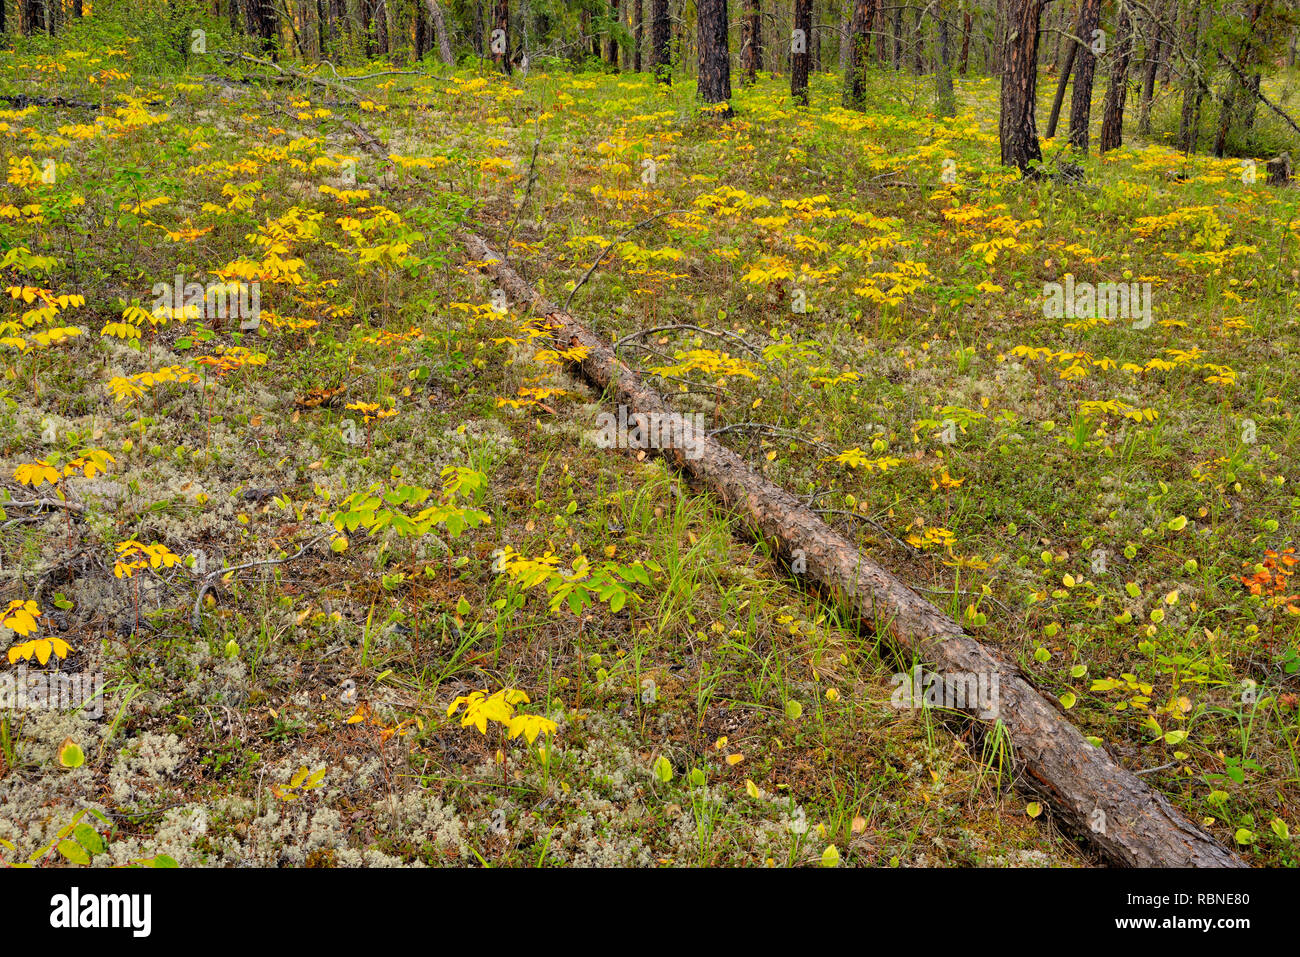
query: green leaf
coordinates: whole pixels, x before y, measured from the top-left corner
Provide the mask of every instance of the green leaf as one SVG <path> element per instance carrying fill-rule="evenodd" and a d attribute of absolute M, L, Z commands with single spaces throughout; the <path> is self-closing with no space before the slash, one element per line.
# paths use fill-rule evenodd
<path fill-rule="evenodd" d="M 59 749 L 58 758 L 62 767 L 70 769 L 81 767 L 85 761 L 84 749 L 70 740 L 66 740 Z"/>
<path fill-rule="evenodd" d="M 1068 710 L 1074 707 L 1077 700 L 1076 696 L 1071 692 L 1066 692 L 1059 697 L 1060 703 L 1064 709 Z"/>
<path fill-rule="evenodd" d="M 830 844 L 823 852 L 821 858 L 821 866 L 831 868 L 837 867 L 840 862 L 840 855 L 835 844 Z"/>
<path fill-rule="evenodd" d="M 60 854 L 72 863 L 87 866 L 91 863 L 91 859 L 85 848 L 75 841 L 65 839 L 58 844 L 57 848 Z"/>
<path fill-rule="evenodd" d="M 786 701 L 784 710 L 787 718 L 793 721 L 797 720 L 801 717 L 803 710 L 801 703 L 799 701 L 791 699 Z"/>
<path fill-rule="evenodd" d="M 661 755 L 655 761 L 652 766 L 652 771 L 655 778 L 663 784 L 667 784 L 672 780 L 673 774 L 673 770 L 671 764 L 665 757 Z"/>
<path fill-rule="evenodd" d="M 92 854 L 104 853 L 105 845 L 101 835 L 89 824 L 81 823 L 74 829 L 73 836 L 79 844 Z"/>

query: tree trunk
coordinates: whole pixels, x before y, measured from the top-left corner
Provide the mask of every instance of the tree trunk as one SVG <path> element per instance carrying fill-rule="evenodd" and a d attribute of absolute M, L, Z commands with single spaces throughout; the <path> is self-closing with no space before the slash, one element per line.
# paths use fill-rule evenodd
<path fill-rule="evenodd" d="M 447 33 L 445 18 L 442 10 L 437 0 L 424 0 L 424 4 L 427 11 L 435 33 L 438 45 L 440 58 L 445 65 L 454 66 L 454 59 Z"/>
<path fill-rule="evenodd" d="M 1145 136 L 1151 133 L 1150 115 L 1156 81 L 1166 46 L 1166 31 L 1165 18 L 1168 12 L 1168 5 L 1165 1 L 1155 8 L 1155 16 L 1150 19 L 1148 36 L 1146 42 L 1146 61 L 1144 67 L 1139 105 L 1139 133 Z"/>
<path fill-rule="evenodd" d="M 1066 88 L 1076 60 L 1079 46 L 1076 42 L 1071 42 L 1065 56 L 1065 60 L 1062 66 L 1045 133 L 1045 138 L 1049 140 L 1055 138 Z"/>
<path fill-rule="evenodd" d="M 706 104 L 726 104 L 731 96 L 728 32 L 727 0 L 698 0 L 699 50 L 698 96 Z M 729 106 L 722 113 L 729 116 L 731 112 Z"/>
<path fill-rule="evenodd" d="M 619 48 L 616 29 L 619 22 L 620 10 L 620 0 L 609 0 L 609 10 L 610 24 L 606 44 L 606 63 L 613 67 L 616 73 L 620 64 L 618 58 Z"/>
<path fill-rule="evenodd" d="M 1088 841 L 1110 862 L 1124 867 L 1246 867 L 1245 862 L 1183 817 L 1165 797 L 1113 760 L 1104 748 L 1089 744 L 1058 705 L 1037 692 L 1004 653 L 972 638 L 956 623 L 829 526 L 808 505 L 750 468 L 746 462 L 688 419 L 676 413 L 588 327 L 542 298 L 479 237 L 470 233 L 464 240 L 469 257 L 481 263 L 515 305 L 545 318 L 560 341 L 583 350 L 584 358 L 572 369 L 632 415 L 654 416 L 670 436 L 662 455 L 742 519 L 746 532 L 797 570 L 799 583 L 834 602 L 847 622 L 896 650 L 902 659 L 922 661 L 938 675 L 985 675 L 996 692 L 996 719 L 979 702 L 958 709 L 987 728 L 995 721 L 1006 733 L 1018 765 L 1024 770 L 1017 783 L 1048 802 L 1058 823 Z M 1035 39 L 1016 38 L 1015 43 L 1029 49 L 1036 43 Z M 1013 47 L 1009 70 L 1022 68 Z"/>
<path fill-rule="evenodd" d="M 924 21 L 924 13 L 920 7 L 914 9 L 914 25 L 913 40 L 914 44 L 912 70 L 914 75 L 919 76 L 925 72 L 925 45 L 923 41 Z"/>
<path fill-rule="evenodd" d="M 1072 98 L 1069 138 L 1071 145 L 1085 155 L 1089 152 L 1092 93 L 1097 58 L 1093 51 L 1094 34 L 1104 38 L 1104 34 L 1098 34 L 1101 0 L 1083 0 L 1076 33 L 1082 44 L 1076 52 L 1075 76 Z"/>
<path fill-rule="evenodd" d="M 652 0 L 652 64 L 658 81 L 665 84 L 671 84 L 671 70 L 669 45 L 670 33 L 669 0 Z"/>
<path fill-rule="evenodd" d="M 644 18 L 644 6 L 645 0 L 630 0 L 634 5 L 634 47 L 633 70 L 638 73 L 642 72 L 643 64 Z"/>
<path fill-rule="evenodd" d="M 761 29 L 762 17 L 760 0 L 745 0 L 745 16 L 742 22 L 742 65 L 745 81 L 751 85 L 756 82 L 756 72 L 762 69 L 762 33 Z"/>
<path fill-rule="evenodd" d="M 1249 21 L 1250 30 L 1238 46 L 1236 58 L 1231 61 L 1237 69 L 1231 71 L 1231 79 L 1221 100 L 1220 121 L 1213 149 L 1215 158 L 1221 158 L 1225 155 L 1227 139 L 1232 126 L 1236 119 L 1244 96 L 1250 96 L 1250 102 L 1254 104 L 1254 96 L 1242 81 L 1241 75 L 1236 71 L 1243 70 L 1256 59 L 1257 44 L 1255 38 L 1255 29 L 1268 0 L 1256 0 Z"/>
<path fill-rule="evenodd" d="M 956 101 L 952 73 L 950 33 L 948 18 L 949 12 L 944 2 L 937 2 L 932 11 L 937 23 L 938 66 L 935 72 L 936 82 L 936 109 L 939 116 L 949 118 L 956 115 Z"/>
<path fill-rule="evenodd" d="M 511 59 L 511 42 L 509 26 L 509 0 L 496 0 L 493 21 L 493 29 L 490 36 L 489 49 L 498 68 L 503 74 L 510 75 L 513 70 Z"/>
<path fill-rule="evenodd" d="M 262 39 L 262 52 L 274 55 L 277 53 L 275 41 L 278 35 L 278 15 L 273 0 L 243 0 L 247 23 L 248 32 Z"/>
<path fill-rule="evenodd" d="M 1037 135 L 1035 117 L 1039 26 L 1045 0 L 1014 0 L 1009 10 L 1005 36 L 1003 70 L 1001 82 L 1000 139 L 1002 165 L 1017 167 L 1023 174 L 1030 170 L 1031 164 L 1041 163 L 1042 155 Z"/>
<path fill-rule="evenodd" d="M 1132 22 L 1127 0 L 1119 0 L 1117 34 L 1111 78 L 1105 101 L 1098 153 L 1102 154 L 1119 148 L 1123 142 L 1123 117 L 1127 94 L 1128 78 L 1133 42 Z"/>
<path fill-rule="evenodd" d="M 865 106 L 865 75 L 870 52 L 871 32 L 877 5 L 876 0 L 854 0 L 853 15 L 849 32 L 848 49 L 848 59 L 844 84 L 843 104 L 845 108 L 863 111 Z"/>
<path fill-rule="evenodd" d="M 794 103 L 801 106 L 807 106 L 809 101 L 808 88 L 810 57 L 808 44 L 812 28 L 812 0 L 795 0 L 794 15 L 794 31 L 791 42 L 791 96 Z"/>
<path fill-rule="evenodd" d="M 1198 72 L 1189 66 L 1185 82 L 1179 134 L 1179 145 L 1184 153 L 1192 153 L 1199 138 L 1199 121 L 1201 102 L 1204 92 L 1204 84 Z M 1203 11 L 1201 0 L 1193 0 L 1194 6 L 1188 18 L 1190 37 L 1187 47 L 1190 51 L 1188 58 L 1194 65 L 1200 62 L 1203 31 L 1201 22 Z"/>
<path fill-rule="evenodd" d="M 890 66 L 895 71 L 900 70 L 903 56 L 903 24 L 904 8 L 901 0 L 896 0 L 891 22 L 893 46 Z"/>
<path fill-rule="evenodd" d="M 966 76 L 968 72 L 969 54 L 970 43 L 972 28 L 972 14 L 966 11 L 963 16 L 963 35 L 961 59 L 961 72 L 962 76 Z"/>

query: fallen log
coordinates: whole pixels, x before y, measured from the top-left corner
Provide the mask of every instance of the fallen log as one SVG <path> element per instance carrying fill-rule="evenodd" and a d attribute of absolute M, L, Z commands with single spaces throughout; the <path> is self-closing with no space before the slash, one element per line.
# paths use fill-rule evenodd
<path fill-rule="evenodd" d="M 513 300 L 548 320 L 559 339 L 586 349 L 586 357 L 576 364 L 583 377 L 631 414 L 653 415 L 670 424 L 673 447 L 659 450 L 677 467 L 739 514 L 757 538 L 770 544 L 793 569 L 803 569 L 796 577 L 833 600 L 863 628 L 890 640 L 899 650 L 916 656 L 941 675 L 985 675 L 998 691 L 998 716 L 1008 732 L 1017 761 L 1024 771 L 1019 783 L 1047 802 L 1067 829 L 1089 841 L 1111 864 L 1143 867 L 1243 867 L 1246 862 L 1183 817 L 1168 800 L 1091 743 L 1009 663 L 963 631 L 961 626 L 888 572 L 786 490 L 766 480 L 730 450 L 677 414 L 620 359 L 608 344 L 573 317 L 537 294 L 482 238 L 470 232 L 463 237 L 466 250 Z M 974 703 L 962 711 L 979 721 L 984 705 Z"/>
<path fill-rule="evenodd" d="M 924 662 L 942 676 L 983 674 L 997 690 L 997 718 L 1009 734 L 1015 759 L 1024 772 L 1017 784 L 1047 802 L 1064 828 L 1090 843 L 1111 864 L 1129 867 L 1246 867 L 1246 862 L 1189 821 L 1168 800 L 1083 737 L 1058 708 L 1029 684 L 1017 667 L 965 633 L 961 626 L 872 560 L 793 495 L 757 474 L 735 453 L 670 409 L 665 400 L 619 359 L 609 344 L 557 305 L 545 300 L 479 236 L 469 231 L 461 236 L 465 248 L 515 304 L 526 306 L 549 321 L 558 338 L 587 350 L 585 358 L 571 366 L 586 380 L 631 414 L 658 416 L 669 425 L 670 442 L 659 453 L 738 514 L 756 538 L 771 545 L 803 584 L 827 596 L 864 630 L 892 642 L 897 649 Z M 382 142 L 354 123 L 348 127 L 372 156 L 386 157 Z M 957 709 L 981 722 L 983 704 Z"/>
<path fill-rule="evenodd" d="M 23 109 L 29 106 L 52 107 L 97 111 L 101 109 L 100 104 L 66 98 L 62 96 L 38 96 L 23 94 L 16 95 L 0 95 L 0 102 L 19 109 Z"/>

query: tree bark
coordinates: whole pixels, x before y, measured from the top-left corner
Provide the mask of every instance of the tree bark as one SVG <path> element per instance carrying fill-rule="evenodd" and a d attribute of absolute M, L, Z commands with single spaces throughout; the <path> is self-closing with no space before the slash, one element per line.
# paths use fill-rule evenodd
<path fill-rule="evenodd" d="M 424 4 L 434 29 L 439 49 L 440 58 L 445 65 L 454 66 L 455 61 L 449 41 L 443 12 L 437 0 L 424 0 Z"/>
<path fill-rule="evenodd" d="M 921 8 L 917 6 L 914 10 L 914 23 L 913 40 L 914 44 L 912 69 L 913 75 L 920 76 L 925 72 L 925 45 L 923 41 L 924 33 L 924 14 Z"/>
<path fill-rule="evenodd" d="M 610 23 L 606 46 L 606 61 L 617 73 L 619 65 L 618 55 L 619 51 L 616 28 L 619 23 L 620 11 L 620 0 L 609 0 L 609 13 Z"/>
<path fill-rule="evenodd" d="M 489 49 L 498 68 L 502 73 L 508 75 L 512 74 L 513 68 L 511 60 L 511 40 L 509 26 L 509 0 L 496 0 L 493 23 L 493 30 L 490 36 Z"/>
<path fill-rule="evenodd" d="M 1150 115 L 1156 81 L 1166 46 L 1166 31 L 1165 18 L 1168 12 L 1168 2 L 1162 2 L 1155 8 L 1154 15 L 1149 21 L 1146 45 L 1146 61 L 1144 66 L 1139 105 L 1139 133 L 1145 136 L 1151 133 Z"/>
<path fill-rule="evenodd" d="M 1220 121 L 1213 148 L 1215 158 L 1224 158 L 1228 135 L 1239 111 L 1244 93 L 1250 96 L 1252 105 L 1255 97 L 1252 92 L 1242 90 L 1245 85 L 1238 71 L 1243 69 L 1256 58 L 1255 53 L 1257 46 L 1255 39 L 1255 29 L 1268 0 L 1256 0 L 1249 21 L 1250 30 L 1238 45 L 1237 56 L 1231 61 L 1238 68 L 1232 71 L 1230 80 L 1221 100 Z"/>
<path fill-rule="evenodd" d="M 1037 135 L 1035 118 L 1039 27 L 1045 0 L 1014 0 L 1009 10 L 1005 35 L 999 135 L 1002 165 L 1017 167 L 1023 174 L 1029 172 L 1032 163 L 1041 163 L 1042 155 Z"/>
<path fill-rule="evenodd" d="M 1096 58 L 1091 45 L 1099 24 L 1101 0 L 1083 0 L 1076 34 L 1083 45 L 1076 50 L 1075 78 L 1072 94 L 1069 139 L 1071 145 L 1085 155 L 1089 152 L 1092 95 L 1096 63 Z"/>
<path fill-rule="evenodd" d="M 669 0 L 652 0 L 652 63 L 658 82 L 671 85 L 670 34 Z"/>
<path fill-rule="evenodd" d="M 1051 140 L 1055 137 L 1065 93 L 1077 56 L 1079 45 L 1072 41 L 1066 53 L 1064 62 L 1062 66 L 1045 133 L 1045 139 Z"/>
<path fill-rule="evenodd" d="M 812 21 L 812 0 L 795 0 L 794 15 L 794 32 L 791 42 L 791 98 L 794 103 L 801 106 L 807 106 L 809 101 L 808 86 L 810 62 L 810 52 L 807 44 L 811 41 Z"/>
<path fill-rule="evenodd" d="M 756 72 L 762 69 L 762 16 L 760 0 L 745 0 L 745 15 L 742 21 L 742 68 L 746 82 L 752 85 L 756 80 Z"/>
<path fill-rule="evenodd" d="M 892 17 L 891 26 L 893 45 L 890 65 L 893 70 L 900 70 L 903 56 L 903 25 L 904 7 L 901 0 L 895 0 L 895 4 Z"/>
<path fill-rule="evenodd" d="M 642 72 L 643 68 L 644 22 L 644 6 L 645 0 L 630 0 L 634 5 L 634 47 L 633 70 L 638 73 Z"/>
<path fill-rule="evenodd" d="M 862 111 L 865 107 L 865 74 L 871 50 L 871 32 L 877 5 L 876 0 L 853 0 L 854 4 L 848 39 L 848 59 L 844 83 L 843 104 L 845 108 Z"/>
<path fill-rule="evenodd" d="M 963 37 L 961 59 L 961 75 L 966 77 L 968 70 L 970 41 L 972 29 L 972 14 L 966 11 L 963 18 Z"/>
<path fill-rule="evenodd" d="M 791 564 L 801 585 L 833 601 L 859 630 L 893 645 L 905 658 L 925 661 L 940 675 L 987 675 L 997 689 L 997 720 L 1009 735 L 1020 774 L 1017 785 L 1049 802 L 1058 823 L 1089 841 L 1111 863 L 1131 867 L 1244 867 L 1246 863 L 1183 817 L 1165 797 L 1115 762 L 1104 749 L 1089 744 L 1056 704 L 1038 693 L 1010 660 L 967 635 L 959 625 L 862 552 L 848 538 L 833 529 L 800 500 L 751 469 L 740 457 L 676 412 L 585 325 L 542 298 L 477 235 L 464 236 L 465 248 L 516 304 L 546 318 L 557 337 L 587 354 L 573 370 L 631 414 L 658 416 L 673 437 L 662 456 L 739 516 L 754 539 L 771 545 L 783 561 Z M 979 703 L 962 710 L 974 719 L 988 721 Z"/>
<path fill-rule="evenodd" d="M 731 96 L 727 0 L 698 0 L 699 42 L 699 61 L 698 96 L 706 104 L 726 104 Z M 722 113 L 727 116 L 731 113 L 729 105 Z"/>
<path fill-rule="evenodd" d="M 1110 82 L 1105 101 L 1099 144 L 1099 153 L 1103 154 L 1123 146 L 1123 116 L 1127 96 L 1128 78 L 1133 42 L 1132 22 L 1127 0 L 1119 0 L 1116 46 Z"/>
<path fill-rule="evenodd" d="M 952 72 L 950 32 L 948 18 L 949 11 L 943 2 L 937 2 L 932 10 L 937 24 L 937 37 L 938 65 L 935 72 L 936 84 L 936 110 L 939 116 L 949 118 L 956 115 L 956 100 Z"/>
<path fill-rule="evenodd" d="M 1193 0 L 1194 5 L 1188 17 L 1188 24 L 1191 35 L 1187 47 L 1190 51 L 1188 58 L 1190 62 L 1185 82 L 1179 134 L 1179 144 L 1183 152 L 1189 154 L 1194 150 L 1199 138 L 1199 123 L 1202 99 L 1205 92 L 1205 86 L 1200 73 L 1193 67 L 1201 61 L 1203 30 L 1202 19 L 1205 12 L 1201 0 Z"/>

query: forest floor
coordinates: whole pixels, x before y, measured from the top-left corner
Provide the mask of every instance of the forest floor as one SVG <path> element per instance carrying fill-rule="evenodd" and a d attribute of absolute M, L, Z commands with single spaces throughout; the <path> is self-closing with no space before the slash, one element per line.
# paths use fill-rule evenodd
<path fill-rule="evenodd" d="M 102 674 L 102 714 L 0 710 L 0 860 L 176 861 L 185 864 L 803 865 L 1089 865 L 1094 859 L 1014 789 L 1015 756 L 996 735 L 981 744 L 940 709 L 897 707 L 901 662 L 788 581 L 782 566 L 652 455 L 599 447 L 601 398 L 572 377 L 528 317 L 503 308 L 456 238 L 465 226 L 480 232 L 542 291 L 612 340 L 668 325 L 619 349 L 685 411 L 699 411 L 757 471 L 812 503 L 878 560 L 1011 659 L 1088 734 L 1217 837 L 1260 865 L 1293 865 L 1300 780 L 1300 586 L 1291 575 L 1298 527 L 1300 192 L 1243 181 L 1242 165 L 1145 145 L 1083 161 L 1087 183 L 1025 182 L 997 165 L 995 81 L 961 81 L 962 114 L 937 120 L 926 88 L 876 75 L 866 114 L 838 109 L 838 76 L 814 76 L 812 108 L 793 110 L 782 77 L 737 90 L 730 121 L 699 113 L 690 84 L 664 88 L 640 75 L 391 75 L 350 82 L 362 95 L 305 84 L 218 82 L 197 74 L 152 78 L 130 50 L 90 49 L 0 56 L 1 93 L 92 99 L 100 110 L 54 105 L 0 110 L 4 365 L 0 391 L 0 601 L 36 603 L 35 630 L 10 609 L 5 668 Z M 1047 317 L 1043 287 L 1044 283 L 1151 283 L 1149 317 Z M 156 284 L 259 281 L 257 323 L 155 309 Z M 366 154 L 345 120 L 381 138 L 388 161 Z"/>

